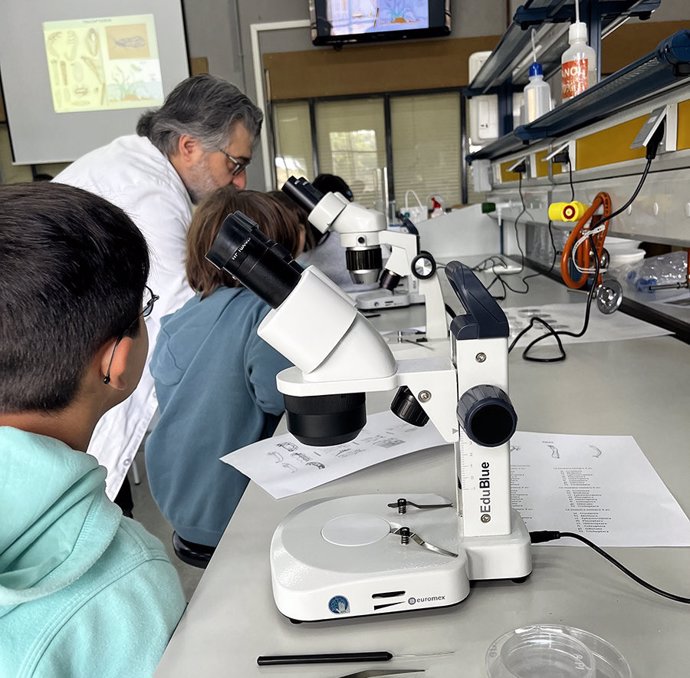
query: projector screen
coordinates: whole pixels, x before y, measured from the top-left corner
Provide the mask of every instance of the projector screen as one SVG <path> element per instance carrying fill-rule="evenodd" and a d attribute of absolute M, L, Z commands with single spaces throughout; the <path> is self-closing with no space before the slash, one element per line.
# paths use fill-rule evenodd
<path fill-rule="evenodd" d="M 3 20 L 0 24 L 0 71 L 14 164 L 69 162 L 121 135 L 134 133 L 138 118 L 146 109 L 160 106 L 171 89 L 189 75 L 181 2 L 177 0 L 3 0 Z"/>

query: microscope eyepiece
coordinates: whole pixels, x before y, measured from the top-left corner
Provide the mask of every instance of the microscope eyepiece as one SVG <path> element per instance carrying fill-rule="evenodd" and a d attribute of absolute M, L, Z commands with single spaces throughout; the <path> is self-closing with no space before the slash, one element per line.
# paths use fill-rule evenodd
<path fill-rule="evenodd" d="M 241 212 L 237 211 L 225 219 L 206 257 L 208 261 L 218 268 L 230 274 L 274 308 L 278 308 L 299 282 L 303 269 L 283 246 L 271 240 L 259 229 L 258 225 Z"/>
<path fill-rule="evenodd" d="M 289 196 L 310 214 L 323 197 L 324 194 L 313 186 L 309 181 L 302 177 L 298 179 L 291 175 L 281 189 L 281 190 Z"/>

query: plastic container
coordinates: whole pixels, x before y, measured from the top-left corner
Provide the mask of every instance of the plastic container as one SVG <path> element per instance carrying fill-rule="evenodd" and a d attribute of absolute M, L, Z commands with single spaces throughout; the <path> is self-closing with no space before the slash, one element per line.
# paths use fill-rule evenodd
<path fill-rule="evenodd" d="M 543 70 L 541 64 L 535 62 L 530 66 L 529 73 L 529 83 L 524 87 L 525 123 L 529 123 L 535 120 L 551 110 L 551 92 L 548 83 L 544 81 L 543 74 Z"/>
<path fill-rule="evenodd" d="M 529 81 L 525 87 L 525 122 L 531 122 L 535 120 L 551 110 L 551 89 L 548 82 L 544 81 L 544 72 L 540 64 L 534 63 L 529 68 Z"/>
<path fill-rule="evenodd" d="M 558 625 L 535 625 L 516 629 L 501 636 L 489 647 L 486 656 L 486 669 L 488 678 L 631 678 L 630 668 L 626 660 L 610 643 L 595 635 L 580 629 Z"/>
<path fill-rule="evenodd" d="M 562 98 L 564 102 L 586 90 L 597 82 L 597 59 L 595 50 L 587 44 L 587 25 L 583 22 L 575 22 L 569 26 L 569 41 L 570 45 L 564 52 L 561 60 Z"/>
<path fill-rule="evenodd" d="M 684 250 L 648 258 L 643 260 L 636 265 L 628 267 L 624 276 L 627 284 L 638 291 L 654 291 L 649 288 L 655 285 L 680 285 L 688 280 L 688 255 Z"/>
<path fill-rule="evenodd" d="M 610 257 L 608 269 L 611 272 L 625 268 L 637 266 L 645 257 L 645 251 L 641 249 L 637 249 L 630 252 L 610 253 Z"/>
<path fill-rule="evenodd" d="M 627 238 L 623 238 L 611 236 L 606 236 L 604 247 L 608 250 L 610 255 L 635 252 L 640 248 L 641 241 L 633 240 Z"/>

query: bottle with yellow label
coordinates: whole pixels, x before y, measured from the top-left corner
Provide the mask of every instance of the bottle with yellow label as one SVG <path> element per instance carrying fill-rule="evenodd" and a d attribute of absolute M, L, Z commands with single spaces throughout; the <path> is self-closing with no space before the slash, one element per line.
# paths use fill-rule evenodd
<path fill-rule="evenodd" d="M 583 92 L 597 82 L 597 60 L 595 50 L 587 44 L 588 35 L 586 23 L 577 21 L 569 26 L 569 46 L 562 55 L 561 63 L 562 89 L 562 101 L 564 102 Z"/>

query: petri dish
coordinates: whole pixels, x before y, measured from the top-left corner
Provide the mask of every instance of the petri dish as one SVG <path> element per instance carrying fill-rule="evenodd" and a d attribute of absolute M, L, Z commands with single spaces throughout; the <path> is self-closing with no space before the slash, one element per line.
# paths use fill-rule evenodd
<path fill-rule="evenodd" d="M 631 678 L 630 668 L 623 656 L 607 641 L 587 631 L 567 626 L 548 624 L 539 624 L 519 628 L 502 635 L 489 647 L 486 656 L 486 669 L 488 678 Z"/>

